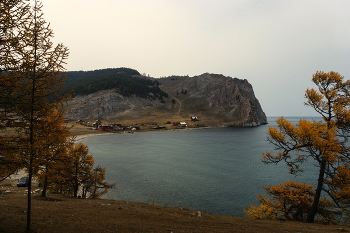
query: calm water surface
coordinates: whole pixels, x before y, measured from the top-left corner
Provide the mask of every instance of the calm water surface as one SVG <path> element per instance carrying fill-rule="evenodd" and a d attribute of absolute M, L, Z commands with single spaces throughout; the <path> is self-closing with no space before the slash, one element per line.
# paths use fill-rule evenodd
<path fill-rule="evenodd" d="M 85 138 L 81 141 L 89 147 L 89 153 L 95 157 L 95 164 L 106 168 L 106 181 L 110 183 L 116 183 L 116 189 L 109 190 L 104 198 L 137 202 L 151 203 L 154 198 L 159 205 L 182 207 L 205 212 L 222 215 L 228 215 L 243 216 L 243 208 L 248 208 L 250 204 L 257 204 L 256 199 L 259 192 L 263 193 L 262 185 L 271 185 L 292 179 L 300 181 L 304 179 L 309 183 L 315 183 L 317 179 L 317 169 L 310 163 L 303 167 L 306 172 L 300 176 L 296 177 L 288 174 L 288 168 L 282 163 L 278 165 L 266 165 L 261 162 L 262 153 L 268 150 L 273 150 L 273 146 L 268 143 L 266 134 L 268 126 L 274 126 L 276 118 L 268 117 L 269 125 L 250 128 L 226 128 L 192 129 L 168 131 L 115 134 Z M 286 118 L 291 121 L 296 122 L 301 118 Z"/>

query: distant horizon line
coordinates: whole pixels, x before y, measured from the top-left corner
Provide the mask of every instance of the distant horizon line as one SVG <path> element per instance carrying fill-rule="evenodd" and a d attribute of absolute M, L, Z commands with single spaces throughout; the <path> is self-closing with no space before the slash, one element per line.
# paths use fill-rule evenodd
<path fill-rule="evenodd" d="M 280 115 L 279 116 L 275 115 L 276 116 L 265 116 L 268 117 L 283 117 L 281 116 L 286 117 L 291 117 L 295 118 L 304 117 L 313 118 L 311 117 L 320 118 L 323 116 L 311 116 L 303 115 L 305 116 L 298 115 L 294 116 Z"/>

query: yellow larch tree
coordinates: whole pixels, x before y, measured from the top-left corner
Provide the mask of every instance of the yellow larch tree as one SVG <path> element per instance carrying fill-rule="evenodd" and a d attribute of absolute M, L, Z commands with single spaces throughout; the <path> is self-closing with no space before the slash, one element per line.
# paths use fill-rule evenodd
<path fill-rule="evenodd" d="M 18 118 L 13 112 L 15 108 L 15 103 L 18 93 L 20 84 L 18 79 L 7 75 L 9 72 L 17 70 L 19 65 L 21 64 L 21 55 L 23 51 L 23 47 L 21 43 L 19 43 L 23 34 L 22 28 L 30 21 L 30 5 L 20 0 L 8 0 L 0 2 L 0 84 L 0 164 L 0 181 L 22 168 L 22 164 L 18 159 L 18 155 L 14 150 L 18 145 L 18 140 L 13 133 L 15 125 L 19 120 Z"/>
<path fill-rule="evenodd" d="M 108 184 L 105 180 L 104 182 L 106 169 L 99 166 L 94 167 L 94 160 L 93 156 L 88 154 L 88 147 L 82 143 L 78 143 L 70 146 L 69 150 L 61 154 L 59 159 L 54 162 L 55 166 L 51 169 L 48 177 L 50 182 L 54 184 L 52 188 L 54 192 L 63 193 L 77 197 L 79 196 L 83 198 L 89 197 L 94 198 L 99 197 L 107 192 L 109 188 L 114 188 L 114 184 Z"/>
<path fill-rule="evenodd" d="M 88 147 L 82 143 L 75 144 L 77 145 L 72 145 L 68 152 L 68 160 L 64 161 L 66 165 L 66 169 L 61 174 L 63 183 L 66 187 L 66 192 L 72 193 L 74 197 L 77 197 L 79 188 L 82 185 L 89 179 L 90 173 L 93 169 L 94 161 L 93 156 L 88 154 Z"/>
<path fill-rule="evenodd" d="M 41 120 L 46 118 L 55 109 L 60 110 L 68 96 L 61 96 L 61 92 L 65 81 L 64 68 L 65 60 L 68 56 L 68 49 L 61 44 L 54 46 L 51 40 L 53 36 L 53 31 L 49 28 L 49 24 L 44 20 L 42 10 L 42 3 L 35 1 L 32 8 L 29 1 L 6 0 L 1 2 L 1 26 L 1 46 L 0 50 L 1 56 L 1 76 L 0 82 L 1 90 L 5 90 L 1 94 L 1 115 L 2 119 L 11 118 L 7 120 L 13 122 L 9 125 L 13 130 L 2 132 L 2 140 L 0 140 L 6 150 L 12 150 L 7 155 L 15 156 L 28 171 L 28 197 L 27 220 L 27 232 L 30 232 L 31 214 L 31 197 L 32 179 L 34 172 L 40 164 L 43 136 L 41 130 Z M 5 137 L 10 143 L 4 141 Z M 21 19 L 17 22 L 16 23 L 16 19 Z"/>
<path fill-rule="evenodd" d="M 288 221 L 286 220 L 300 221 L 304 220 L 311 205 L 315 194 L 314 186 L 306 184 L 306 182 L 287 181 L 282 184 L 270 186 L 264 186 L 267 197 L 261 194 L 258 195 L 257 200 L 260 204 L 259 206 L 251 205 L 248 210 L 244 210 L 245 214 L 250 218 L 260 219 L 281 220 Z M 331 201 L 324 197 L 320 201 L 317 209 L 321 221 L 326 222 L 337 222 L 340 214 L 339 210 L 334 210 L 334 205 Z"/>
<path fill-rule="evenodd" d="M 315 162 L 319 172 L 318 178 L 310 206 L 305 217 L 304 221 L 309 222 L 314 222 L 316 216 L 322 216 L 320 209 L 322 197 L 322 192 L 330 198 L 332 213 L 339 213 L 339 211 L 346 211 L 349 206 L 346 200 L 350 197 L 349 194 L 350 180 L 345 178 L 350 176 L 349 162 L 350 162 L 348 141 L 350 129 L 350 80 L 344 81 L 344 77 L 338 73 L 332 71 L 327 73 L 319 71 L 313 75 L 312 80 L 318 88 L 316 89 L 307 89 L 305 96 L 307 100 L 305 104 L 314 108 L 316 112 L 322 116 L 322 121 L 313 121 L 301 120 L 295 125 L 287 121 L 283 116 L 277 120 L 277 127 L 269 127 L 268 132 L 268 141 L 273 144 L 278 152 L 276 155 L 268 151 L 263 154 L 262 161 L 267 164 L 272 163 L 277 163 L 284 161 L 289 168 L 290 174 L 297 174 L 300 172 L 304 172 L 301 168 L 301 164 L 308 161 Z M 332 215 L 327 219 L 335 220 Z"/>
<path fill-rule="evenodd" d="M 48 179 L 50 179 L 51 170 L 56 170 L 55 166 L 59 163 L 56 161 L 65 160 L 70 146 L 74 143 L 74 137 L 70 137 L 69 133 L 69 129 L 64 123 L 63 118 L 65 113 L 62 108 L 59 112 L 56 108 L 52 113 L 46 116 L 46 118 L 41 119 L 40 130 L 41 134 L 41 156 L 38 158 L 40 166 L 36 167 L 37 171 L 35 173 L 38 178 L 43 180 L 42 184 L 43 186 L 42 197 L 46 197 L 47 185 Z"/>
<path fill-rule="evenodd" d="M 115 186 L 114 184 L 109 184 L 103 179 L 105 179 L 105 175 L 106 169 L 99 166 L 97 166 L 90 172 L 89 179 L 85 180 L 83 187 L 82 198 L 86 198 L 88 193 L 90 198 L 96 198 L 101 196 L 108 192 L 107 191 Z M 102 189 L 102 191 L 98 190 Z"/>

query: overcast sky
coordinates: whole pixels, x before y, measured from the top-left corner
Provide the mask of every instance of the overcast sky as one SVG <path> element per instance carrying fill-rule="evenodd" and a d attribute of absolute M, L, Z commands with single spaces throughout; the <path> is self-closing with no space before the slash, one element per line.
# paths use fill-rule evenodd
<path fill-rule="evenodd" d="M 193 76 L 208 72 L 247 80 L 252 84 L 255 94 L 267 116 L 318 116 L 311 108 L 304 106 L 304 92 L 309 87 L 315 87 L 311 80 L 312 76 L 317 70 L 326 71 L 336 71 L 350 80 L 350 1 L 346 0 L 226 0 L 68 0 L 54 1 L 50 0 L 42 0 L 44 16 L 55 33 L 54 42 L 66 45 L 71 52 L 66 67 L 69 71 L 125 67 L 132 68 L 156 78 L 174 75 L 186 75 Z"/>

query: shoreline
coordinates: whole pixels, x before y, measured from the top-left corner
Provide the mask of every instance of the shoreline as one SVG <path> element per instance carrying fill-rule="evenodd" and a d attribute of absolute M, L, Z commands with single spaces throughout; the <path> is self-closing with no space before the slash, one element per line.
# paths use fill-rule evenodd
<path fill-rule="evenodd" d="M 76 135 L 75 137 L 75 141 L 78 142 L 86 138 L 91 137 L 105 135 L 115 134 L 113 133 L 97 133 L 95 134 L 88 134 Z M 74 137 L 73 135 L 72 137 Z"/>
<path fill-rule="evenodd" d="M 210 126 L 208 127 L 198 127 L 194 128 L 190 127 L 181 129 L 182 128 L 171 129 L 153 130 L 144 130 L 132 131 L 132 133 L 141 133 L 156 132 L 169 131 L 188 130 L 196 130 L 203 129 L 222 128 L 226 128 L 224 127 L 214 127 Z M 75 137 L 75 141 L 78 142 L 86 138 L 98 136 L 116 134 L 122 134 L 127 132 L 129 131 L 124 131 L 120 132 L 111 132 L 95 133 L 91 133 L 76 135 L 71 136 L 71 137 Z"/>
<path fill-rule="evenodd" d="M 169 131 L 188 130 L 197 130 L 204 129 L 223 128 L 230 128 L 230 126 L 222 125 L 215 125 L 217 126 L 213 126 L 193 127 L 185 127 L 179 128 L 181 127 L 174 128 L 154 129 L 144 129 L 132 131 L 118 131 L 112 132 L 100 131 L 93 133 L 88 132 L 82 133 L 81 131 L 78 135 L 74 135 L 74 133 L 73 131 L 71 137 L 75 137 L 76 140 L 74 141 L 78 142 L 86 138 L 104 135 L 118 134 L 129 133 L 141 133 L 156 132 Z M 254 126 L 257 127 L 262 126 L 260 125 L 258 126 Z"/>
<path fill-rule="evenodd" d="M 103 135 L 117 134 L 121 134 L 129 132 L 136 133 L 159 132 L 163 131 L 167 131 L 188 130 L 200 129 L 219 128 L 224 128 L 228 126 L 204 126 L 202 127 L 187 127 L 179 128 L 181 127 L 175 128 L 167 128 L 167 127 L 163 129 L 152 129 L 144 128 L 140 130 L 130 131 L 113 131 L 115 132 L 107 131 L 92 131 L 91 129 L 79 127 L 77 130 L 77 128 L 73 128 L 71 132 L 71 136 L 69 137 L 75 137 L 75 141 L 77 142 L 89 137 L 91 137 Z"/>

